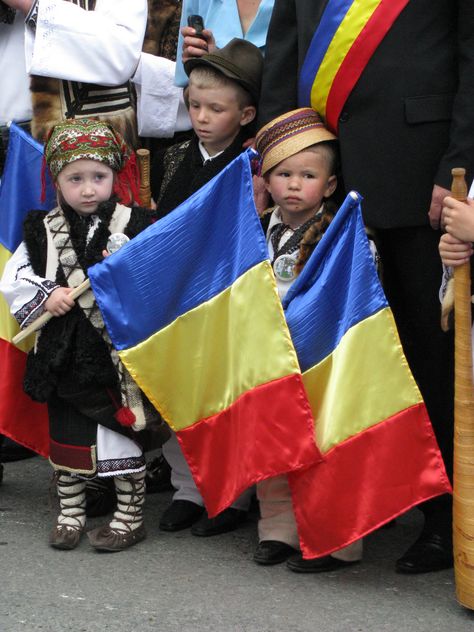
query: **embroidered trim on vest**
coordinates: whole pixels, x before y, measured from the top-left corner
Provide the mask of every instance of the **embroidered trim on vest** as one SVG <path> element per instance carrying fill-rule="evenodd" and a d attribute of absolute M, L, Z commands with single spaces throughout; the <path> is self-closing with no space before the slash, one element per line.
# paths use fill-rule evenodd
<path fill-rule="evenodd" d="M 132 101 L 132 94 L 130 82 L 111 88 L 93 84 L 65 81 L 61 81 L 61 98 L 64 105 L 63 110 L 65 118 L 74 118 L 80 116 L 96 116 L 101 114 L 118 112 L 129 108 Z"/>
<path fill-rule="evenodd" d="M 142 396 L 140 390 L 121 361 L 117 352 L 113 346 L 107 331 L 100 311 L 91 290 L 87 290 L 76 300 L 87 318 L 107 344 L 111 358 L 118 375 L 123 406 L 131 410 L 135 416 L 134 430 L 142 430 L 146 425 L 147 412 L 144 408 Z M 48 270 L 60 263 L 69 287 L 75 287 L 82 283 L 86 277 L 80 265 L 72 243 L 68 224 L 61 207 L 55 209 L 47 214 L 44 220 L 48 241 L 48 250 L 51 254 L 48 258 Z M 112 232 L 123 232 L 130 218 L 131 209 L 118 204 L 112 216 L 109 227 Z"/>

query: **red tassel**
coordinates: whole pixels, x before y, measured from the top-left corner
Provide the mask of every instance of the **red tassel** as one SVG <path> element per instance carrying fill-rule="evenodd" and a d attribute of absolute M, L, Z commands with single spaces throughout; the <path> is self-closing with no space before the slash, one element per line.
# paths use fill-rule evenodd
<path fill-rule="evenodd" d="M 45 155 L 43 154 L 42 160 L 41 171 L 41 195 L 40 200 L 42 204 L 46 201 L 46 169 L 47 167 Z"/>
<path fill-rule="evenodd" d="M 140 203 L 140 196 L 139 192 L 140 188 L 140 175 L 136 159 L 135 153 L 133 153 L 119 173 L 115 184 L 114 191 L 118 196 L 123 204 L 130 205 L 134 202 Z"/>
<path fill-rule="evenodd" d="M 129 427 L 133 425 L 136 421 L 136 417 L 134 413 L 130 409 L 125 407 L 122 407 L 116 411 L 114 415 L 115 419 L 123 426 Z"/>

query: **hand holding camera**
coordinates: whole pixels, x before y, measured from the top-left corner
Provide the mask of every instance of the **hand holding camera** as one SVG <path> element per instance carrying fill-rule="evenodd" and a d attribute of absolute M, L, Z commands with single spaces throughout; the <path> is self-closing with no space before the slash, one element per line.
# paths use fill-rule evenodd
<path fill-rule="evenodd" d="M 202 17 L 198 15 L 190 15 L 188 18 L 188 26 L 181 29 L 183 37 L 183 51 L 182 58 L 184 63 L 191 58 L 201 56 L 216 49 L 216 45 L 214 37 L 211 30 L 205 29 Z"/>

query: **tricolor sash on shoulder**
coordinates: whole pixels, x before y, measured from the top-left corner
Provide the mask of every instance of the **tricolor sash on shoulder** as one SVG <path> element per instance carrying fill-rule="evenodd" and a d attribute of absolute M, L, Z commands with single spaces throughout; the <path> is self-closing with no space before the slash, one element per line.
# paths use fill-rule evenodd
<path fill-rule="evenodd" d="M 410 0 L 328 0 L 327 4 L 308 50 L 300 73 L 298 98 L 300 107 L 310 106 L 322 116 L 330 130 L 337 134 L 339 116 L 346 100 L 359 78 L 372 55 L 398 16 Z"/>

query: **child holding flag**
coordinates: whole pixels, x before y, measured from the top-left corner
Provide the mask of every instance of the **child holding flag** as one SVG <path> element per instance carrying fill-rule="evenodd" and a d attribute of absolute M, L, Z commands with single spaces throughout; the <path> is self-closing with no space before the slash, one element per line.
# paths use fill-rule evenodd
<path fill-rule="evenodd" d="M 152 195 L 157 204 L 157 213 L 160 218 L 169 213 L 220 172 L 244 151 L 244 143 L 253 135 L 250 126 L 256 115 L 256 105 L 259 95 L 263 61 L 262 53 L 254 44 L 235 37 L 224 47 L 199 57 L 188 59 L 184 66 L 189 78 L 188 105 L 194 132 L 191 140 L 172 146 L 155 159 L 152 171 Z M 210 519 L 204 511 L 203 500 L 196 486 L 175 435 L 163 446 L 163 453 L 172 470 L 171 481 L 176 490 L 172 502 L 161 517 L 160 529 L 167 531 L 178 531 L 192 526 L 192 535 L 207 537 L 231 531 L 238 527 L 244 520 L 250 503 L 251 492 L 247 491 L 238 498 L 232 506 Z"/>
<path fill-rule="evenodd" d="M 290 287 L 332 220 L 338 207 L 334 199 L 338 183 L 336 174 L 338 161 L 337 139 L 324 125 L 318 114 L 310 108 L 301 108 L 287 113 L 274 119 L 259 131 L 256 138 L 256 147 L 262 158 L 261 170 L 267 189 L 276 205 L 265 213 L 262 219 L 280 297 L 284 298 Z M 360 561 L 362 554 L 362 544 L 361 540 L 331 555 L 307 561 L 296 553 L 300 546 L 287 477 L 283 475 L 262 481 L 257 486 L 257 496 L 260 504 L 259 543 L 254 555 L 254 562 L 264 565 L 278 564 L 293 556 L 288 562 L 288 567 L 295 572 L 317 572 L 333 570 Z"/>
<path fill-rule="evenodd" d="M 111 344 L 92 292 L 88 290 L 75 301 L 70 296 L 71 290 L 86 279 L 88 267 L 103 260 L 110 234 L 122 233 L 131 238 L 150 224 L 149 210 L 136 207 L 130 208 L 118 203 L 118 195 L 126 202 L 131 191 L 138 198 L 134 158 L 121 136 L 109 124 L 90 119 L 64 121 L 54 127 L 45 146 L 45 159 L 57 188 L 58 206 L 48 213 L 33 210 L 24 222 L 24 240 L 6 265 L 0 287 L 21 327 L 26 326 L 45 311 L 53 316 L 37 336 L 35 347 L 29 354 L 23 389 L 35 400 L 47 402 L 50 428 L 50 461 L 55 471 L 60 511 L 50 537 L 50 545 L 59 549 L 73 549 L 78 545 L 85 528 L 85 480 L 94 477 L 113 477 L 118 500 L 117 508 L 110 523 L 87 533 L 91 544 L 98 550 L 120 551 L 144 539 L 146 535 L 143 520 L 145 461 L 141 448 L 133 437 L 135 431 L 156 419 L 157 415 L 129 375 Z"/>

